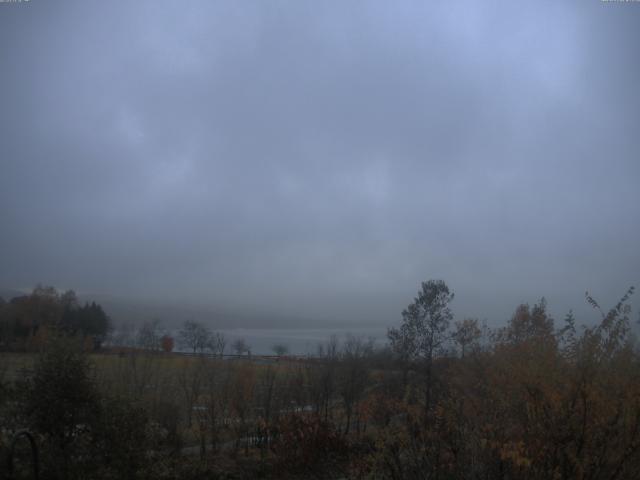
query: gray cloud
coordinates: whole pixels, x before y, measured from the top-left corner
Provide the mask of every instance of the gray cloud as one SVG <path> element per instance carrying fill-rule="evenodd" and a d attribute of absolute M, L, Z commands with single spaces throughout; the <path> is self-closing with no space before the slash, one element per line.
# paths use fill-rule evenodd
<path fill-rule="evenodd" d="M 503 320 L 518 303 L 546 295 L 558 316 L 570 308 L 582 309 L 585 288 L 609 304 L 631 284 L 639 284 L 640 195 L 639 188 L 640 63 L 640 10 L 636 5 L 594 2 L 534 2 L 523 4 L 460 2 L 186 2 L 32 2 L 0 5 L 0 165 L 0 285 L 21 286 L 42 282 L 71 286 L 83 291 L 176 300 L 333 321 L 393 323 L 425 278 L 444 278 L 457 293 L 455 313 Z"/>

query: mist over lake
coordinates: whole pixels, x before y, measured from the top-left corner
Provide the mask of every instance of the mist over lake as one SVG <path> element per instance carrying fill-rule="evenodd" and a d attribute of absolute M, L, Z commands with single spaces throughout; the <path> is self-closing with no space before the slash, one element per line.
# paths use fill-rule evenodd
<path fill-rule="evenodd" d="M 317 353 L 318 346 L 327 343 L 332 335 L 337 335 L 339 342 L 343 342 L 348 335 L 370 339 L 374 339 L 376 346 L 382 346 L 386 341 L 386 327 L 364 327 L 348 328 L 291 329 L 263 329 L 241 328 L 219 330 L 227 339 L 227 347 L 224 353 L 233 353 L 231 346 L 235 340 L 244 339 L 250 348 L 252 355 L 268 355 L 273 354 L 273 346 L 278 344 L 286 346 L 290 355 L 312 355 Z M 179 338 L 179 331 L 174 331 L 175 338 Z M 185 351 L 185 349 L 178 347 L 175 351 Z"/>

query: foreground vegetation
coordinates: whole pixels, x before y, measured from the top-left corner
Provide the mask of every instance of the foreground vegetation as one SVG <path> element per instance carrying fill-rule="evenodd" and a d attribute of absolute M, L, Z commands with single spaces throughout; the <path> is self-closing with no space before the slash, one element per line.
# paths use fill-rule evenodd
<path fill-rule="evenodd" d="M 640 356 L 630 332 L 630 290 L 613 309 L 604 312 L 591 296 L 586 299 L 601 317 L 597 326 L 578 328 L 571 313 L 558 325 L 548 316 L 544 300 L 534 306 L 520 305 L 504 329 L 491 330 L 470 319 L 454 322 L 449 306 L 454 296 L 443 281 L 425 282 L 414 302 L 402 314 L 402 323 L 389 330 L 389 348 L 375 350 L 372 343 L 361 338 L 331 339 L 308 361 L 225 360 L 205 355 L 186 357 L 160 351 L 131 350 L 120 354 L 89 354 L 83 335 L 51 329 L 34 354 L 2 354 L 0 373 L 0 455 L 7 456 L 14 433 L 24 428 L 33 433 L 40 451 L 41 478 L 186 478 L 521 479 L 631 479 L 640 467 Z M 27 441 L 16 444 L 16 470 L 27 478 L 29 467 Z"/>

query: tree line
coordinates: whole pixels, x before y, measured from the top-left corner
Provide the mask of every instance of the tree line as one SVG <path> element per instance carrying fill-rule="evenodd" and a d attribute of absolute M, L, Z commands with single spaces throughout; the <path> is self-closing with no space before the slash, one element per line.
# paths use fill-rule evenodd
<path fill-rule="evenodd" d="M 632 479 L 640 466 L 640 352 L 631 330 L 631 287 L 611 309 L 603 309 L 591 295 L 585 295 L 598 321 L 582 327 L 570 311 L 559 323 L 550 316 L 544 298 L 533 305 L 519 305 L 504 326 L 492 329 L 474 319 L 455 319 L 450 306 L 456 297 L 443 280 L 426 281 L 402 314 L 399 322 L 388 330 L 388 345 L 376 348 L 372 340 L 353 336 L 333 337 L 318 347 L 317 356 L 307 361 L 224 360 L 211 356 L 178 357 L 138 348 L 120 356 L 87 355 L 73 336 L 52 337 L 28 372 L 12 381 L 0 371 L 0 423 L 6 426 L 0 435 L 0 455 L 7 452 L 9 433 L 25 427 L 36 434 L 42 453 L 43 475 L 49 478 L 326 478 L 381 479 Z M 182 330 L 192 349 L 200 351 L 200 326 L 185 323 Z"/>
<path fill-rule="evenodd" d="M 32 349 L 37 350 L 43 346 L 52 332 L 58 330 L 67 335 L 81 337 L 85 343 L 85 348 L 90 349 L 99 348 L 111 329 L 111 320 L 100 305 L 94 302 L 81 304 L 73 290 L 69 290 L 60 293 L 53 287 L 39 285 L 28 295 L 16 296 L 7 301 L 0 298 L 0 349 L 19 351 Z"/>

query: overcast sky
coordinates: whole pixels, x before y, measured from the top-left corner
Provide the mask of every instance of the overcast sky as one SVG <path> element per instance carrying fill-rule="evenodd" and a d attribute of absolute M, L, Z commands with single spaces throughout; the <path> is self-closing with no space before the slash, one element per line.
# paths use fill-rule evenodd
<path fill-rule="evenodd" d="M 456 293 L 455 316 L 475 316 L 502 323 L 519 303 L 547 296 L 552 312 L 560 318 L 570 307 L 582 313 L 587 288 L 608 307 L 631 285 L 640 284 L 640 3 L 601 2 L 597 0 L 508 2 L 422 1 L 71 1 L 34 0 L 0 5 L 0 287 L 29 288 L 39 282 L 91 293 L 173 301 L 327 321 L 395 323 L 424 280 L 442 277 Z"/>

